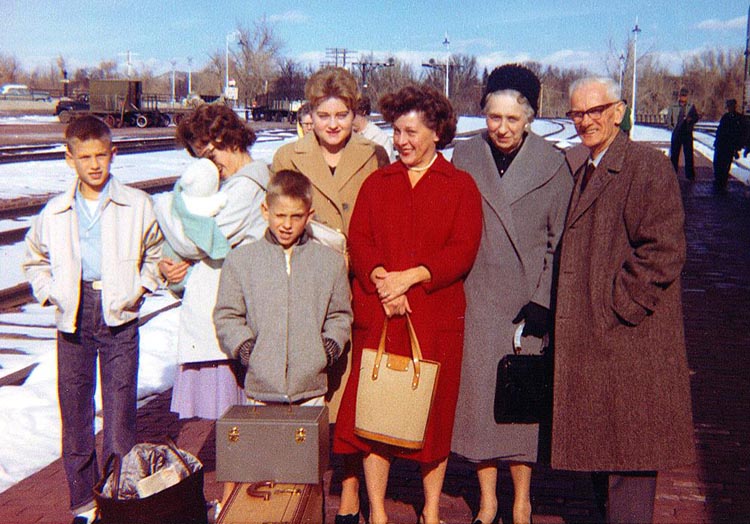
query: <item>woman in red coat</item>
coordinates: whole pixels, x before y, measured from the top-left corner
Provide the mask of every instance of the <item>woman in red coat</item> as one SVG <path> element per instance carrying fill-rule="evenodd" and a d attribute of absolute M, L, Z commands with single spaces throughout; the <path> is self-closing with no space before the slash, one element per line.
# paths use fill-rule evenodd
<path fill-rule="evenodd" d="M 380 100 L 380 108 L 386 120 L 392 124 L 400 160 L 373 173 L 364 183 L 358 196 L 349 231 L 351 264 L 355 277 L 352 286 L 355 317 L 353 335 L 353 370 L 360 370 L 362 348 L 377 348 L 385 317 L 389 317 L 387 351 L 404 355 L 411 355 L 404 314 L 409 313 L 425 359 L 438 361 L 441 365 L 437 389 L 427 424 L 424 448 L 414 451 L 381 444 L 354 435 L 354 424 L 359 372 L 351 373 L 342 401 L 334 439 L 334 451 L 343 454 L 364 453 L 364 468 L 371 511 L 369 522 L 379 524 L 388 521 L 384 503 L 390 462 L 394 455 L 420 462 L 425 496 L 421 522 L 438 523 L 439 499 L 449 454 L 461 367 L 465 303 L 463 282 L 473 263 L 480 240 L 482 224 L 481 197 L 470 175 L 453 167 L 437 150 L 448 144 L 455 134 L 456 118 L 449 101 L 435 89 L 421 86 L 409 86 Z"/>

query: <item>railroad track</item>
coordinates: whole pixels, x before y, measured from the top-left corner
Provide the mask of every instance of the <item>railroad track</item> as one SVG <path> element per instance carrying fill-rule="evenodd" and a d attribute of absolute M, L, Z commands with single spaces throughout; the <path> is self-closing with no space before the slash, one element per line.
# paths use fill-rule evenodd
<path fill-rule="evenodd" d="M 40 144 L 16 146 L 0 146 L 0 163 L 7 163 L 63 159 L 65 155 L 64 143 L 52 143 L 50 144 Z M 173 136 L 167 137 L 134 137 L 115 139 L 112 144 L 117 147 L 118 154 L 129 154 L 171 150 L 179 148 Z"/>
<path fill-rule="evenodd" d="M 41 145 L 14 147 L 0 147 L 0 163 L 17 162 L 24 162 L 32 160 L 44 160 L 65 158 L 62 144 L 46 144 Z M 6 220 L 37 215 L 53 194 L 39 196 L 18 198 L 0 203 L 0 219 Z M 114 144 L 118 147 L 118 154 L 137 153 L 172 149 L 176 147 L 174 137 L 145 138 L 136 138 L 115 140 Z M 0 289 L 0 311 L 5 311 L 33 301 L 30 287 L 26 282 L 6 289 Z M 169 191 L 173 186 L 178 177 L 167 177 L 129 184 L 152 194 Z M 10 245 L 22 241 L 28 230 L 28 224 L 14 228 L 10 228 L 0 232 L 0 245 Z M 274 130 L 264 137 L 266 141 L 282 140 L 288 136 L 289 132 L 285 130 Z M 480 131 L 471 131 L 458 134 L 456 138 L 467 139 Z M 453 148 L 454 142 L 446 147 Z M 55 148 L 60 150 L 50 151 Z"/>
<path fill-rule="evenodd" d="M 0 202 L 0 220 L 5 220 L 31 216 L 39 213 L 48 200 L 56 194 L 48 194 L 39 196 L 27 197 L 22 197 L 6 200 Z M 154 194 L 170 190 L 174 185 L 178 177 L 174 176 L 147 180 L 127 184 L 131 186 L 145 191 L 150 194 Z M 6 231 L 0 231 L 0 245 L 3 245 L 14 242 L 6 239 L 12 238 L 16 231 L 23 231 L 23 236 L 27 227 L 23 227 L 17 229 Z"/>

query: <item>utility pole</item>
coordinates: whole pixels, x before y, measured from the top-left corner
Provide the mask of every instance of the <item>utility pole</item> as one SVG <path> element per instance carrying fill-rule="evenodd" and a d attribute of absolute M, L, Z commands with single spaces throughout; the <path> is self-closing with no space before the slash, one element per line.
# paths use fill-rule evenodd
<path fill-rule="evenodd" d="M 355 62 L 351 65 L 359 67 L 362 78 L 362 89 L 364 90 L 368 87 L 367 74 L 384 67 L 391 67 L 395 65 L 395 61 L 393 57 L 391 57 L 385 62 L 377 62 L 366 59 Z"/>
<path fill-rule="evenodd" d="M 125 53 L 118 53 L 118 56 L 125 56 L 126 58 L 127 70 L 127 77 L 129 80 L 132 76 L 132 56 L 134 55 L 138 56 L 138 53 L 133 53 L 129 50 Z"/>
<path fill-rule="evenodd" d="M 351 55 L 352 54 L 357 52 L 355 51 L 344 48 L 326 48 L 326 58 L 329 59 L 326 63 L 326 65 L 330 65 L 330 59 L 333 58 L 333 65 L 337 67 L 339 66 L 339 55 L 342 59 L 342 67 L 346 68 L 346 64 L 347 54 Z"/>

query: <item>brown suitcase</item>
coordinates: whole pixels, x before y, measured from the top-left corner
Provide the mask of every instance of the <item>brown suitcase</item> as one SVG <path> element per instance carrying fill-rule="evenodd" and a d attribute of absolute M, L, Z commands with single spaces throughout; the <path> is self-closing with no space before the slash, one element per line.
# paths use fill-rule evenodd
<path fill-rule="evenodd" d="M 279 484 L 269 481 L 253 483 L 240 483 L 235 486 L 219 516 L 216 524 L 323 524 L 324 520 L 323 495 L 322 483 L 316 484 Z"/>

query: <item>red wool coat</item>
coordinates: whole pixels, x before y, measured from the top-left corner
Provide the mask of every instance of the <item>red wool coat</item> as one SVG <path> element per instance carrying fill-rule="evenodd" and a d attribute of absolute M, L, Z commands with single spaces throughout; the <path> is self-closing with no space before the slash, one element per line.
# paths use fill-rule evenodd
<path fill-rule="evenodd" d="M 354 316 L 352 372 L 347 383 L 338 417 L 334 439 L 334 451 L 340 453 L 369 452 L 372 442 L 354 435 L 355 408 L 362 348 L 377 348 L 385 316 L 375 288 L 369 277 L 374 268 L 382 265 L 387 271 L 397 271 L 423 265 L 429 269 L 432 280 L 412 287 L 406 294 L 412 310 L 411 318 L 425 358 L 441 362 L 438 386 L 427 427 L 424 449 L 417 451 L 391 449 L 401 456 L 421 462 L 431 462 L 445 458 L 449 454 L 460 375 L 463 338 L 465 302 L 463 282 L 473 263 L 478 249 L 482 226 L 481 197 L 471 176 L 455 168 L 440 156 L 413 189 L 410 184 L 405 166 L 400 161 L 376 171 L 364 183 L 359 194 L 349 229 L 351 266 L 355 276 L 352 287 Z M 404 317 L 389 320 L 387 351 L 404 355 L 411 355 Z"/>

